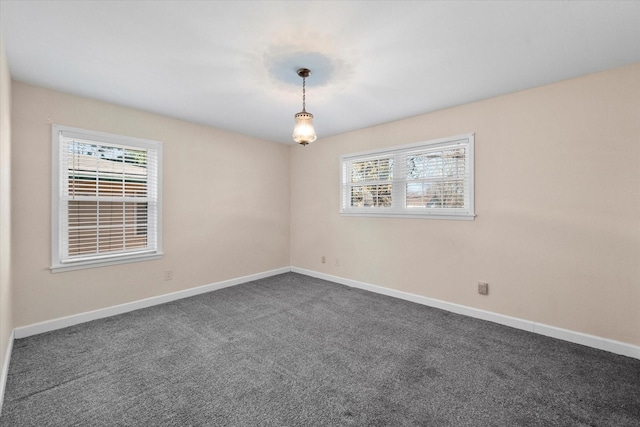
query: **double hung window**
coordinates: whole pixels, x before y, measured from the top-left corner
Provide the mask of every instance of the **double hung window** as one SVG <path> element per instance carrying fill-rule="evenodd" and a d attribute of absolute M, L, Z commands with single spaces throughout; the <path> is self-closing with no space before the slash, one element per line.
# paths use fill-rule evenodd
<path fill-rule="evenodd" d="M 460 136 L 387 149 L 341 156 L 341 214 L 346 215 L 373 216 L 398 216 L 446 219 L 474 219 L 473 171 L 474 139 L 473 134 Z"/>
<path fill-rule="evenodd" d="M 161 243 L 161 180 L 162 144 L 158 142 L 55 125 L 53 131 L 52 264 L 52 271 L 58 271 L 159 258 L 162 254 Z"/>

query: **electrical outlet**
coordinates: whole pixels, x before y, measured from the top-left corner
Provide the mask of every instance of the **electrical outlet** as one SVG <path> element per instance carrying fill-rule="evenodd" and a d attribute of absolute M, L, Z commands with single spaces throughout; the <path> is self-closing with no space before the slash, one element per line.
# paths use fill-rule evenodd
<path fill-rule="evenodd" d="M 478 282 L 478 293 L 482 295 L 488 295 L 488 283 L 484 282 Z"/>
<path fill-rule="evenodd" d="M 164 273 L 165 282 L 173 279 L 173 271 L 171 270 L 166 270 Z"/>
<path fill-rule="evenodd" d="M 321 263 L 325 264 L 326 262 L 326 257 L 323 255 L 321 258 Z"/>

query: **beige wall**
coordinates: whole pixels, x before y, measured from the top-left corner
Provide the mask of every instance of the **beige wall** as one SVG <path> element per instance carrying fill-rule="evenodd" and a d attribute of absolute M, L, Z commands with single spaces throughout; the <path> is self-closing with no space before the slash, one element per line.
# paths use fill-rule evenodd
<path fill-rule="evenodd" d="M 13 329 L 11 293 L 12 289 L 11 274 L 11 150 L 10 140 L 11 136 L 11 80 L 2 39 L 0 39 L 0 373 L 4 371 L 5 357 L 11 333 Z M 2 405 L 2 396 L 0 392 L 0 409 Z M 0 389 L 3 389 L 4 384 L 0 384 Z"/>
<path fill-rule="evenodd" d="M 640 345 L 640 65 L 634 65 L 320 140 L 305 149 L 291 148 L 291 262 L 293 266 L 377 285 L 632 344 Z M 450 136 L 475 132 L 475 189 L 477 218 L 472 221 L 340 217 L 339 212 L 339 155 Z M 486 297 L 477 294 L 477 281 L 488 281 L 491 293 Z M 321 263 L 322 254 L 328 257 L 326 265 Z"/>
<path fill-rule="evenodd" d="M 131 109 L 14 82 L 12 94 L 13 174 L 13 238 L 14 324 L 18 327 L 159 295 L 288 266 L 289 262 L 289 147 Z M 163 194 L 164 258 L 159 260 L 59 273 L 50 273 L 51 248 L 51 123 L 163 141 Z M 174 271 L 174 280 L 164 281 L 164 270 Z"/>
<path fill-rule="evenodd" d="M 13 289 L 13 323 L 17 327 L 291 265 L 633 344 L 640 345 L 640 123 L 640 65 L 635 65 L 324 139 L 306 148 L 275 144 L 169 118 L 14 82 L 12 87 Z M 54 274 L 50 273 L 50 122 L 164 141 L 164 256 L 162 260 Z M 466 133 L 476 134 L 476 221 L 457 221 L 339 217 L 339 155 Z M 476 281 L 490 282 L 490 296 L 477 295 Z M 174 270 L 175 279 L 164 282 L 163 271 Z"/>

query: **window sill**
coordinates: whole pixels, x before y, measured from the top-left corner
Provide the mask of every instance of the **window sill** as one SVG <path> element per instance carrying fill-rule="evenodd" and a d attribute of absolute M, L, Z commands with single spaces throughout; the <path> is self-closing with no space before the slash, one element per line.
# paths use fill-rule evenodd
<path fill-rule="evenodd" d="M 476 214 L 439 214 L 409 213 L 378 212 L 340 212 L 340 216 L 351 217 L 375 217 L 398 218 L 423 219 L 448 220 L 453 220 L 474 221 Z"/>
<path fill-rule="evenodd" d="M 57 273 L 85 269 L 96 268 L 114 265 L 146 261 L 162 259 L 163 253 L 152 253 L 143 255 L 123 257 L 119 258 L 112 258 L 100 260 L 82 261 L 71 262 L 62 264 L 58 264 L 50 267 L 51 273 Z"/>

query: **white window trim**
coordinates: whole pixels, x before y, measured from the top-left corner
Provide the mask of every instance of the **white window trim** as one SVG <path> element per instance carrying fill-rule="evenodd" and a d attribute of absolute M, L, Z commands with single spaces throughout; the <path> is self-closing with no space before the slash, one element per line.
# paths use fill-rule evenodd
<path fill-rule="evenodd" d="M 388 148 L 355 153 L 340 156 L 340 193 L 341 197 L 340 206 L 340 215 L 356 217 L 390 217 L 456 220 L 475 220 L 474 159 L 474 133 L 460 135 Z M 460 141 L 466 141 L 468 149 L 467 157 L 469 177 L 468 210 L 462 211 L 458 209 L 450 209 L 438 208 L 417 210 L 397 205 L 390 207 L 350 207 L 350 195 L 347 190 L 348 186 L 346 183 L 348 179 L 347 162 L 363 159 L 370 159 L 374 157 L 385 157 L 402 155 L 420 148 L 430 149 L 448 146 Z M 403 205 L 405 198 L 405 185 L 392 185 L 392 200 L 401 200 Z M 394 177 L 393 184 L 407 182 Z"/>
<path fill-rule="evenodd" d="M 163 255 L 162 244 L 162 142 L 113 134 L 54 124 L 52 128 L 52 184 L 51 249 L 52 259 L 50 269 L 53 273 L 128 263 L 161 259 Z M 157 222 L 156 249 L 135 251 L 111 255 L 107 254 L 70 262 L 61 262 L 60 255 L 60 239 L 61 235 L 60 210 L 61 189 L 60 168 L 60 136 L 61 132 L 81 138 L 105 143 L 146 148 L 157 150 L 158 161 L 157 174 Z"/>

